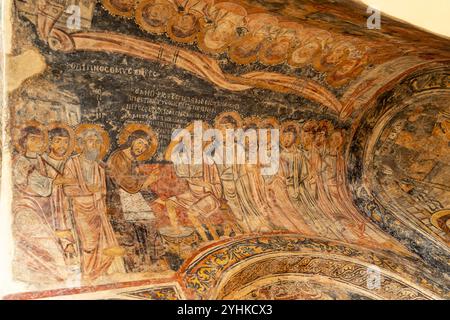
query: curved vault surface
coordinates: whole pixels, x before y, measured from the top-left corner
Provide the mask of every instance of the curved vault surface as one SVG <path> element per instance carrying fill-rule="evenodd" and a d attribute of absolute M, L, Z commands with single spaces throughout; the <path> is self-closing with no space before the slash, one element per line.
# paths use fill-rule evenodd
<path fill-rule="evenodd" d="M 10 88 L 5 116 L 11 166 L 11 224 L 14 280 L 8 298 L 40 298 L 65 297 L 145 299 L 448 299 L 449 224 L 450 96 L 449 40 L 384 16 L 381 30 L 366 29 L 366 7 L 351 1 L 185 1 L 165 0 L 77 2 L 82 7 L 79 28 L 69 26 L 70 15 L 59 1 L 15 1 L 13 8 L 13 60 L 25 64 L 30 53 L 40 56 L 46 67 L 32 75 L 21 71 L 17 88 Z M 281 169 L 273 177 L 261 176 L 258 165 L 228 169 L 212 166 L 180 168 L 172 163 L 167 150 L 173 150 L 172 130 L 182 128 L 192 129 L 192 120 L 204 120 L 204 127 L 220 128 L 224 121 L 240 127 L 281 129 Z M 97 152 L 87 153 L 87 141 L 93 137 L 100 141 Z M 59 157 L 54 157 L 55 141 L 68 141 Z M 148 148 L 141 155 L 133 140 L 138 140 Z M 6 74 L 13 79 L 15 70 L 28 70 L 24 65 Z M 37 138 L 34 148 L 30 136 Z"/>

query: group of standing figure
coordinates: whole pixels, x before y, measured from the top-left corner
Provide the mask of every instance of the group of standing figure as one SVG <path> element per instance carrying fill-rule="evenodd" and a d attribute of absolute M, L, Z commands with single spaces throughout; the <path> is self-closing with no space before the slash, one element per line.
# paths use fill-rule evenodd
<path fill-rule="evenodd" d="M 15 240 L 14 270 L 16 278 L 28 282 L 48 283 L 65 281 L 81 273 L 83 279 L 89 281 L 108 273 L 125 272 L 124 265 L 122 260 L 123 250 L 119 245 L 107 215 L 106 194 L 106 170 L 101 160 L 109 147 L 109 139 L 107 134 L 100 126 L 92 124 L 82 124 L 75 130 L 63 123 L 51 123 L 47 128 L 35 121 L 30 121 L 22 127 L 16 140 L 16 148 L 18 152 L 13 164 L 14 193 L 13 202 L 13 233 Z"/>
<path fill-rule="evenodd" d="M 108 274 L 135 271 L 127 266 L 125 243 L 119 229 L 130 221 L 156 221 L 151 203 L 161 203 L 170 222 L 169 226 L 175 234 L 183 228 L 191 228 L 202 242 L 216 240 L 223 236 L 283 231 L 355 242 L 365 239 L 365 221 L 346 200 L 345 189 L 341 188 L 344 169 L 342 150 L 344 139 L 342 130 L 334 128 L 329 120 L 311 120 L 302 124 L 298 121 L 285 121 L 280 124 L 277 119 L 252 117 L 242 119 L 237 112 L 225 112 L 216 117 L 214 127 L 222 132 L 228 129 L 279 129 L 280 147 L 278 171 L 269 175 L 262 175 L 262 163 L 226 164 L 170 164 L 178 180 L 187 185 L 184 192 L 162 199 L 153 186 L 158 179 L 164 179 L 158 168 L 168 165 L 162 163 L 149 170 L 141 166 L 157 152 L 158 140 L 152 129 L 145 124 L 131 123 L 125 124 L 118 137 L 118 148 L 103 162 L 110 145 L 109 134 L 98 124 L 81 124 L 74 130 L 64 123 L 56 122 L 45 126 L 33 120 L 23 125 L 15 137 L 16 154 L 13 164 L 14 170 L 13 232 L 15 239 L 15 268 L 16 278 L 23 281 L 44 283 L 65 281 L 76 274 L 81 275 L 83 280 L 91 281 Z M 137 226 L 143 228 L 142 237 L 131 237 L 131 242 L 156 241 L 158 232 L 153 223 Z M 188 225 L 180 219 L 180 211 L 188 217 Z M 166 149 L 166 158 L 176 142 L 172 142 Z M 215 224 L 214 216 L 220 216 L 222 223 Z M 373 234 L 369 238 L 376 239 L 377 235 Z"/>
<path fill-rule="evenodd" d="M 279 168 L 276 173 L 264 175 L 262 169 L 263 163 L 241 163 L 225 164 L 221 162 L 212 164 L 174 164 L 178 176 L 185 179 L 189 186 L 189 191 L 171 198 L 166 204 L 173 226 L 178 226 L 175 208 L 180 207 L 185 209 L 191 222 L 204 241 L 219 238 L 217 228 L 211 224 L 213 214 L 224 215 L 223 205 L 228 208 L 232 223 L 223 222 L 218 228 L 224 229 L 223 234 L 228 235 L 232 233 L 258 233 L 278 231 L 287 231 L 309 235 L 356 242 L 364 238 L 365 228 L 365 221 L 345 200 L 347 195 L 341 190 L 344 168 L 342 151 L 344 140 L 342 129 L 335 129 L 329 120 L 311 120 L 302 124 L 297 121 L 287 121 L 280 123 L 273 117 L 262 118 L 250 117 L 243 119 L 237 112 L 225 112 L 216 117 L 214 127 L 224 133 L 227 129 L 256 129 L 278 129 L 280 140 Z M 193 124 L 185 128 L 193 133 Z M 173 147 L 169 146 L 168 151 L 172 151 Z M 174 145 L 178 142 L 172 141 Z"/>

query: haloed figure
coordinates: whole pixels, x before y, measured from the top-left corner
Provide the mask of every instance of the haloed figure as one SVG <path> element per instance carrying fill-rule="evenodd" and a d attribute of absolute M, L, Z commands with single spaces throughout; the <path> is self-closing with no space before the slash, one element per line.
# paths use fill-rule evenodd
<path fill-rule="evenodd" d="M 14 262 L 18 264 L 15 274 L 16 279 L 29 282 L 46 283 L 65 281 L 69 275 L 66 266 L 64 252 L 54 230 L 50 213 L 49 197 L 52 192 L 52 184 L 53 178 L 49 176 L 41 154 L 47 146 L 47 131 L 41 124 L 32 122 L 22 129 L 16 146 L 20 154 L 14 160 L 13 165 L 14 187 L 13 218 L 13 232 L 15 241 Z"/>
<path fill-rule="evenodd" d="M 147 189 L 153 183 L 158 179 L 158 173 L 156 170 L 149 175 L 145 174 L 139 169 L 139 164 L 151 157 L 156 152 L 156 140 L 149 135 L 146 131 L 140 130 L 135 130 L 126 137 L 122 137 L 123 143 L 118 150 L 113 153 L 108 160 L 107 165 L 109 175 L 118 187 L 118 195 L 120 199 L 121 210 L 123 215 L 132 214 L 147 214 L 153 217 L 152 211 L 140 192 Z M 128 132 L 126 129 L 124 132 Z"/>
<path fill-rule="evenodd" d="M 64 170 L 64 177 L 70 179 L 70 183 L 64 185 L 65 195 L 70 198 L 72 212 L 76 227 L 77 235 L 80 240 L 81 262 L 82 273 L 86 280 L 91 280 L 107 273 L 124 272 L 123 261 L 119 256 L 123 255 L 123 249 L 119 247 L 111 226 L 106 215 L 106 190 L 105 171 L 99 160 L 103 157 L 105 146 L 107 142 L 102 134 L 103 129 L 95 125 L 82 125 L 77 130 L 78 149 L 79 153 L 68 160 Z"/>
<path fill-rule="evenodd" d="M 220 200 L 222 196 L 222 189 L 218 175 L 216 165 L 204 162 L 200 164 L 182 163 L 174 163 L 174 168 L 178 177 L 183 179 L 187 182 L 188 190 L 181 194 L 169 198 L 166 205 L 172 225 L 176 229 L 180 229 L 176 217 L 176 212 L 177 208 L 181 208 L 185 210 L 188 217 L 203 241 L 208 241 L 208 237 L 205 230 L 204 225 L 214 240 L 218 240 L 219 238 L 215 227 L 211 222 L 213 216 L 220 207 Z M 174 140 L 171 144 L 166 152 L 166 157 L 169 158 L 176 147 L 184 150 L 184 145 L 182 141 Z M 192 137 L 194 125 L 189 125 L 186 129 Z M 180 154 L 175 153 L 180 158 Z"/>
<path fill-rule="evenodd" d="M 235 158 L 232 163 L 226 163 L 226 161 L 221 161 L 224 163 L 216 165 L 217 167 L 223 189 L 223 195 L 234 217 L 244 233 L 257 232 L 259 231 L 264 232 L 271 230 L 271 226 L 268 220 L 266 219 L 267 213 L 261 210 L 260 202 L 255 195 L 257 188 L 257 181 L 252 181 L 246 164 L 238 164 Z M 242 120 L 239 114 L 232 112 L 228 112 L 220 115 L 216 118 L 215 124 L 216 128 L 222 131 L 224 136 L 226 133 L 227 129 L 242 129 Z"/>
<path fill-rule="evenodd" d="M 63 177 L 64 167 L 68 157 L 70 156 L 73 150 L 73 132 L 71 128 L 62 123 L 54 123 L 50 125 L 49 136 L 49 144 L 48 151 L 43 156 L 44 161 L 49 177 L 53 178 L 52 192 L 50 197 L 51 219 L 51 223 L 64 249 L 66 256 L 69 257 L 75 253 L 73 228 L 68 206 L 67 200 L 64 194 L 63 184 L 71 181 Z"/>
<path fill-rule="evenodd" d="M 301 174 L 301 159 L 296 147 L 296 142 L 299 138 L 300 128 L 298 124 L 294 122 L 284 122 L 281 127 L 280 140 L 282 148 L 280 156 L 279 170 L 274 175 L 265 177 L 267 197 L 270 209 L 269 211 L 270 221 L 279 229 L 285 229 L 291 231 L 310 235 L 313 233 L 304 218 L 304 213 L 299 211 L 297 206 L 293 202 L 290 196 L 293 192 L 294 185 L 299 186 L 302 179 Z"/>
<path fill-rule="evenodd" d="M 107 173 L 112 184 L 108 198 L 110 203 L 110 210 L 116 231 L 120 234 L 119 243 L 128 248 L 125 260 L 128 271 L 135 271 L 147 267 L 159 257 L 157 250 L 157 233 L 154 225 L 155 217 L 153 212 L 144 196 L 148 194 L 149 188 L 159 177 L 159 171 L 146 172 L 141 167 L 142 163 L 152 157 L 156 151 L 157 145 L 157 139 L 151 128 L 144 124 L 130 123 L 123 128 L 119 136 L 119 149 L 112 153 L 107 163 Z M 134 257 L 135 245 L 140 255 L 138 261 Z"/>

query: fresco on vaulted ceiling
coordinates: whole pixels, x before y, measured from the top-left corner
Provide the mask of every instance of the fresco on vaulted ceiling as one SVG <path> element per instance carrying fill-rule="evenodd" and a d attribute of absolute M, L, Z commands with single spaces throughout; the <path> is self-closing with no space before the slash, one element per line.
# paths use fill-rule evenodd
<path fill-rule="evenodd" d="M 13 53 L 10 58 L 18 70 L 33 57 L 37 71 L 12 72 L 8 100 L 9 132 L 11 136 L 13 201 L 12 218 L 14 282 L 26 287 L 8 298 L 44 298 L 56 296 L 127 299 L 448 299 L 450 155 L 449 41 L 383 16 L 382 30 L 366 29 L 366 7 L 350 1 L 306 1 L 120 0 L 86 1 L 27 0 L 13 2 Z M 263 163 L 225 165 L 213 163 L 176 164 L 170 156 L 179 140 L 172 139 L 173 130 L 185 128 L 194 135 L 194 120 L 202 120 L 203 129 L 279 129 L 279 169 L 275 172 L 262 175 Z M 80 9 L 80 24 L 73 28 L 74 5 Z M 380 285 L 368 286 L 374 271 Z"/>

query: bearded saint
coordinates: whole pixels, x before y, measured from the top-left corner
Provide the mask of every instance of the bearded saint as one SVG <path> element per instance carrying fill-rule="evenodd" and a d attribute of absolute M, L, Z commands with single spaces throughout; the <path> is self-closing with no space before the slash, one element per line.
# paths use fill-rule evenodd
<path fill-rule="evenodd" d="M 74 182 L 64 185 L 64 191 L 71 204 L 71 208 L 80 245 L 82 274 L 86 280 L 92 280 L 106 274 L 125 271 L 122 258 L 120 256 L 124 254 L 124 250 L 119 246 L 110 223 L 107 217 L 106 202 L 106 189 L 105 170 L 98 160 L 101 151 L 100 149 L 104 142 L 98 128 L 87 128 L 79 133 L 78 141 L 81 152 L 68 160 L 64 169 L 64 177 Z"/>
<path fill-rule="evenodd" d="M 142 174 L 139 168 L 139 157 L 148 151 L 150 147 L 150 138 L 147 133 L 141 130 L 137 130 L 129 136 L 126 143 L 121 146 L 119 150 L 115 151 L 108 160 L 107 165 L 108 173 L 117 187 L 118 196 L 121 209 L 123 215 L 132 217 L 136 220 L 143 219 L 153 219 L 154 217 L 152 210 L 140 192 L 147 189 L 151 184 L 157 180 L 157 170 L 150 175 Z"/>

